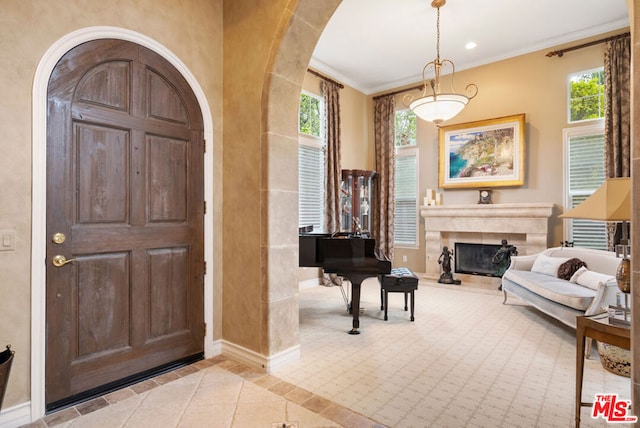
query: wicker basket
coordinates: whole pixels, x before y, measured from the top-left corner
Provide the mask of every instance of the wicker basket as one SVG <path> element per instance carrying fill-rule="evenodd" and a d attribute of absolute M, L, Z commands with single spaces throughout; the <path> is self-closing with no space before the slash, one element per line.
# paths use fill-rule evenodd
<path fill-rule="evenodd" d="M 629 378 L 631 377 L 631 352 L 627 350 L 606 343 L 598 342 L 597 345 L 601 363 L 604 368 L 612 373 Z"/>

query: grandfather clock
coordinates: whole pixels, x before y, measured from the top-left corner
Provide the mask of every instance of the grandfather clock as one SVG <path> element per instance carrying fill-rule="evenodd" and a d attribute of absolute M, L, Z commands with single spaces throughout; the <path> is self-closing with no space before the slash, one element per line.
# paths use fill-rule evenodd
<path fill-rule="evenodd" d="M 361 233 L 370 236 L 373 225 L 373 219 L 376 185 L 376 172 L 365 170 L 351 170 L 343 169 L 342 173 L 341 196 L 341 231 L 356 233 L 359 224 Z"/>

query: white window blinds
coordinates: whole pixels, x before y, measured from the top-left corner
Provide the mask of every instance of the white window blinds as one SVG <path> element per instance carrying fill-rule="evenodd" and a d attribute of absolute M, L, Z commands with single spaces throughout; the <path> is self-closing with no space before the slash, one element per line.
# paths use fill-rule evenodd
<path fill-rule="evenodd" d="M 604 136 L 602 132 L 588 133 L 573 133 L 569 130 L 565 137 L 567 148 L 568 169 L 567 174 L 566 210 L 571 209 L 582 202 L 598 189 L 605 179 L 604 160 Z M 568 224 L 568 240 L 573 242 L 575 246 L 602 249 L 606 249 L 606 223 L 602 222 L 577 219 L 569 219 Z"/>
<path fill-rule="evenodd" d="M 417 149 L 412 148 L 410 149 L 399 149 L 396 154 L 395 169 L 395 196 L 394 243 L 397 245 L 408 245 L 413 246 L 417 245 L 418 216 L 417 207 Z"/>
<path fill-rule="evenodd" d="M 299 227 L 314 225 L 314 231 L 319 231 L 323 230 L 324 218 L 325 176 L 324 169 L 325 155 L 323 147 L 301 144 L 300 143 L 298 152 L 299 184 Z"/>

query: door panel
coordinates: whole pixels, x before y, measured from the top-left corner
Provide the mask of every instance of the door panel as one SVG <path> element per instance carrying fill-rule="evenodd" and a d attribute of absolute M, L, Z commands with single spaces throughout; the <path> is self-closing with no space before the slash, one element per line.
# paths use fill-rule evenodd
<path fill-rule="evenodd" d="M 78 177 L 78 223 L 129 223 L 129 182 L 128 178 L 130 143 L 129 134 L 126 130 L 112 129 L 102 126 L 78 124 L 74 130 L 77 137 Z"/>
<path fill-rule="evenodd" d="M 149 172 L 149 222 L 181 222 L 187 220 L 187 192 L 188 142 L 151 136 L 147 145 Z"/>
<path fill-rule="evenodd" d="M 188 291 L 178 284 L 188 276 L 188 248 L 175 248 L 168 249 L 149 250 L 148 254 L 149 260 L 149 281 L 155 286 L 151 289 L 150 302 L 150 337 L 156 338 L 165 335 L 185 331 L 188 326 L 186 315 L 188 308 Z"/>
<path fill-rule="evenodd" d="M 78 336 L 78 359 L 102 352 L 124 349 L 130 344 L 129 332 L 130 328 L 130 308 L 129 253 L 112 253 L 80 258 L 76 264 L 78 273 L 77 303 Z"/>
<path fill-rule="evenodd" d="M 203 297 L 204 255 L 203 138 L 202 119 L 196 98 L 185 80 L 168 62 L 147 49 L 129 42 L 114 40 L 98 40 L 80 45 L 67 53 L 55 67 L 49 83 L 47 138 L 47 318 L 46 399 L 48 408 L 97 388 L 202 353 L 204 336 Z M 62 266 L 53 266 L 52 261 L 57 254 L 73 260 Z M 57 232 L 67 236 L 63 243 L 55 243 L 51 238 Z"/>

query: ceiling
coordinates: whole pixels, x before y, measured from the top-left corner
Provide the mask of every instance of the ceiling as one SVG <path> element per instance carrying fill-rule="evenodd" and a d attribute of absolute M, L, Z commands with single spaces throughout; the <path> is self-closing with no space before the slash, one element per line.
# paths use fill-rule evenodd
<path fill-rule="evenodd" d="M 440 10 L 440 25 L 441 29 L 440 58 L 454 61 L 457 71 L 470 68 L 628 27 L 629 19 L 626 0 L 449 0 Z M 436 57 L 436 9 L 431 6 L 431 0 L 343 0 L 325 28 L 312 55 L 310 67 L 366 94 L 375 93 L 421 81 L 422 67 Z M 478 46 L 470 51 L 464 47 L 471 40 Z"/>

